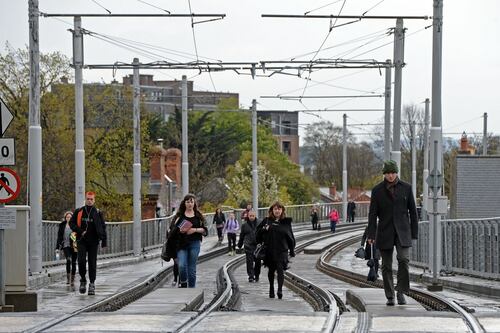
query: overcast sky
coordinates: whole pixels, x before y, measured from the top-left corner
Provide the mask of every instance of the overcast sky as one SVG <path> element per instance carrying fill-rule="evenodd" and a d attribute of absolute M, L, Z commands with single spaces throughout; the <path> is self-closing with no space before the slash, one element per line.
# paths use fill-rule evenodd
<path fill-rule="evenodd" d="M 325 0 L 281 1 L 191 0 L 192 12 L 199 14 L 227 14 L 223 20 L 195 25 L 194 32 L 198 54 L 201 60 L 241 61 L 282 60 L 310 60 L 325 42 L 315 59 L 340 58 L 353 60 L 368 59 L 384 61 L 393 57 L 393 35 L 387 35 L 387 31 L 395 25 L 395 20 L 365 20 L 334 29 L 329 33 L 329 19 L 288 19 L 262 18 L 260 14 L 324 14 L 362 15 L 382 15 L 433 16 L 433 0 L 347 0 L 333 1 Z M 496 0 L 444 0 L 443 68 L 442 93 L 443 129 L 445 135 L 459 138 L 461 132 L 482 134 L 483 113 L 488 112 L 488 131 L 500 136 L 500 116 L 498 110 L 500 70 L 499 42 L 500 24 L 500 1 Z M 301 76 L 277 75 L 256 78 L 231 72 L 205 73 L 198 75 L 197 71 L 176 72 L 167 70 L 140 72 L 154 74 L 156 80 L 180 79 L 183 74 L 194 80 L 196 90 L 236 92 L 240 94 L 240 104 L 247 109 L 254 97 L 258 100 L 258 109 L 281 109 L 285 110 L 337 108 L 350 109 L 384 109 L 384 98 L 304 99 L 300 102 L 260 98 L 265 95 L 359 95 L 382 94 L 384 87 L 384 76 L 377 70 L 334 70 L 316 71 L 310 75 L 311 81 L 306 85 L 307 72 Z M 137 56 L 144 63 L 159 60 L 187 62 L 196 59 L 191 20 L 187 18 L 82 18 L 84 29 L 112 38 L 112 42 L 125 39 L 128 46 L 144 43 L 141 53 L 117 46 L 96 37 L 85 36 L 85 63 L 90 64 L 113 63 L 117 61 L 130 62 Z M 427 98 L 431 98 L 432 33 L 431 20 L 405 20 L 406 33 L 405 48 L 405 67 L 403 71 L 403 104 L 421 104 Z M 40 0 L 40 11 L 48 13 L 107 13 L 100 5 L 115 13 L 163 13 L 156 6 L 170 11 L 174 14 L 185 14 L 190 12 L 188 0 L 80 0 L 76 1 Z M 28 45 L 28 0 L 0 0 L 0 41 L 3 47 L 7 41 L 16 48 Z M 71 34 L 66 30 L 72 28 L 72 17 L 46 18 L 40 17 L 40 52 L 60 51 L 71 58 L 72 54 Z M 316 115 L 300 113 L 299 127 L 325 118 L 340 126 L 342 122 L 342 112 L 317 112 Z M 348 111 L 348 124 L 381 123 L 384 112 L 362 112 Z M 111 70 L 84 70 L 84 82 L 109 82 L 114 78 Z M 371 126 L 353 127 L 351 131 L 359 134 L 359 140 L 367 138 L 362 133 L 373 131 Z M 115 76 L 118 81 L 132 71 L 116 71 Z M 188 56 L 178 56 L 182 52 Z"/>

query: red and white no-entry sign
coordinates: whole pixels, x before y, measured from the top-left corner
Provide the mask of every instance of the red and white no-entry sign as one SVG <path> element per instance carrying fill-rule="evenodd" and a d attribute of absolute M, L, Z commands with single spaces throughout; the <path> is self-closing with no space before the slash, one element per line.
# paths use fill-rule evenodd
<path fill-rule="evenodd" d="M 4 167 L 0 167 L 0 203 L 6 203 L 16 199 L 19 194 L 21 185 L 19 176 L 17 174 L 14 170 Z"/>

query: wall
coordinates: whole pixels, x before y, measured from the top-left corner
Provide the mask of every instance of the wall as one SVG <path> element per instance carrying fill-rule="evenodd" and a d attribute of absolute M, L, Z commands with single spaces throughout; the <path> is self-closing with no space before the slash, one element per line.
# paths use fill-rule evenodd
<path fill-rule="evenodd" d="M 468 218 L 477 218 L 500 217 L 500 155 L 494 156 L 457 155 L 456 160 L 456 166 L 453 179 L 453 184 L 454 189 L 451 201 L 451 218 L 457 219 Z"/>

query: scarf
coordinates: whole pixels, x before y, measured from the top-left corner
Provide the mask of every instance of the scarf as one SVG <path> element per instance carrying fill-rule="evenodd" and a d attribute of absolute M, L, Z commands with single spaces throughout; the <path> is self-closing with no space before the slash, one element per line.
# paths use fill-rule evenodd
<path fill-rule="evenodd" d="M 385 184 L 385 187 L 388 191 L 390 195 L 393 200 L 395 199 L 395 189 L 397 184 L 399 180 L 399 179 L 397 176 L 396 178 L 393 182 L 389 182 L 386 180 L 384 180 Z"/>

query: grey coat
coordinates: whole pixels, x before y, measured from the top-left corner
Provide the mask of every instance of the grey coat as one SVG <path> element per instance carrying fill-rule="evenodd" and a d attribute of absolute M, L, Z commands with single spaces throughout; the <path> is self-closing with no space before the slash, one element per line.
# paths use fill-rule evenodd
<path fill-rule="evenodd" d="M 395 186 L 394 199 L 386 186 L 385 180 L 373 187 L 370 204 L 367 234 L 367 239 L 375 239 L 378 248 L 382 250 L 392 249 L 395 244 L 396 237 L 398 237 L 401 245 L 404 247 L 412 247 L 412 239 L 418 239 L 418 223 L 416 206 L 412 191 L 411 185 L 400 180 Z"/>

